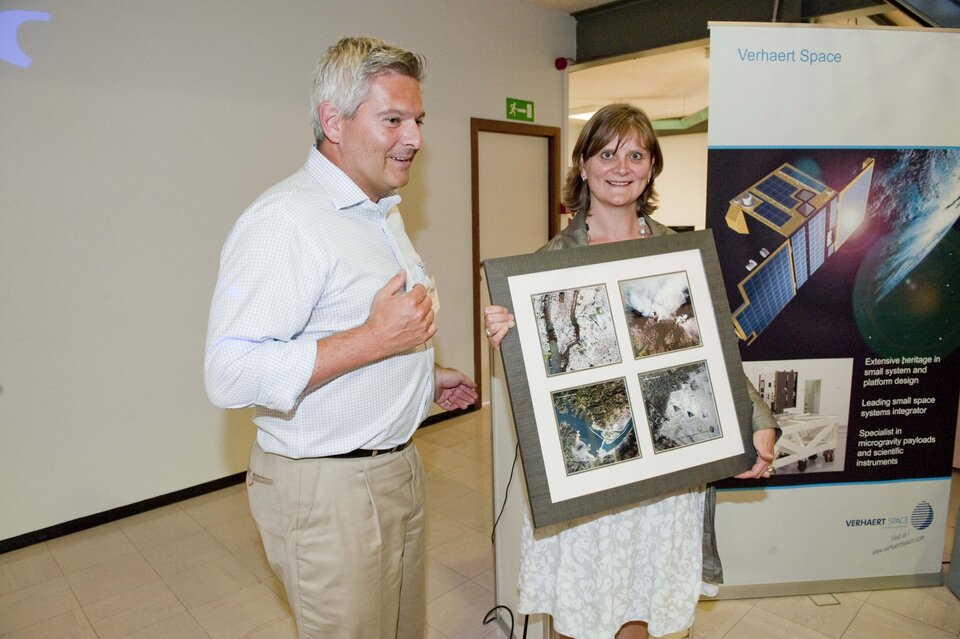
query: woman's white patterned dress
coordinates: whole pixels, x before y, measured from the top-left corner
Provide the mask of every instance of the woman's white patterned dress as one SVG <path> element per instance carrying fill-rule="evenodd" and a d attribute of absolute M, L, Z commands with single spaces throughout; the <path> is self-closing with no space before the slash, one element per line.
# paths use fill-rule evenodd
<path fill-rule="evenodd" d="M 579 639 L 611 639 L 625 622 L 637 620 L 647 621 L 650 635 L 658 636 L 678 632 L 692 625 L 697 602 L 702 591 L 713 595 L 717 588 L 701 581 L 704 493 L 702 489 L 691 489 L 599 516 L 582 519 L 534 532 L 528 514 L 524 523 L 521 552 L 519 612 L 524 614 L 545 613 L 553 616 L 556 631 Z"/>

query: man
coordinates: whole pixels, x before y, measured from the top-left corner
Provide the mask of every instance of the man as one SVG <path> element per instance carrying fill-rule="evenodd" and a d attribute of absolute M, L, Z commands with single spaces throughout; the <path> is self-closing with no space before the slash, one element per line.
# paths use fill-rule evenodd
<path fill-rule="evenodd" d="M 423 471 L 416 448 L 407 444 L 434 399 L 443 409 L 465 408 L 476 401 L 475 384 L 458 371 L 435 366 L 430 338 L 435 334 L 436 297 L 431 280 L 404 231 L 395 190 L 408 183 L 410 166 L 422 142 L 421 58 L 373 38 L 347 38 L 330 48 L 316 66 L 312 104 L 316 143 L 302 169 L 264 193 L 239 219 L 225 243 L 210 315 L 205 362 L 205 384 L 212 403 L 224 408 L 256 406 L 257 440 L 252 449 L 247 485 L 250 505 L 270 563 L 284 585 L 301 638 L 417 638 L 424 636 L 423 529 Z"/>

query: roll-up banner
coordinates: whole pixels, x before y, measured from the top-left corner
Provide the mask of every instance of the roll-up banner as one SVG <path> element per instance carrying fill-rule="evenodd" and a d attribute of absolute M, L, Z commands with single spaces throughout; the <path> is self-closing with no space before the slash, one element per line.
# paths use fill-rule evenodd
<path fill-rule="evenodd" d="M 726 480 L 718 488 L 717 532 L 725 576 L 720 597 L 795 594 L 940 584 L 960 383 L 960 78 L 960 32 L 951 30 L 711 23 L 707 225 L 713 229 L 745 371 L 776 415 L 782 432 L 776 448 L 775 475 L 769 480 Z"/>

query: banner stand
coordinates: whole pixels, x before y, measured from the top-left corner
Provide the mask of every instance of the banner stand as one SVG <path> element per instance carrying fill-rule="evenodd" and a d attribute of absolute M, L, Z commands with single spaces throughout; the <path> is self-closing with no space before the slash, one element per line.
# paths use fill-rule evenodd
<path fill-rule="evenodd" d="M 960 258 L 960 130 L 953 124 L 960 93 L 960 30 L 753 23 L 711 23 L 706 227 L 713 231 L 744 371 L 772 411 L 781 430 L 769 480 L 725 480 L 718 485 L 716 531 L 725 577 L 718 598 L 773 596 L 942 585 L 960 379 Z"/>
<path fill-rule="evenodd" d="M 813 594 L 823 594 L 891 589 L 939 586 L 943 584 L 943 573 L 932 573 L 930 574 L 904 575 L 899 576 L 847 579 L 827 581 L 791 582 L 768 584 L 757 584 L 738 586 L 722 586 L 716 600 L 733 599 L 794 596 Z"/>

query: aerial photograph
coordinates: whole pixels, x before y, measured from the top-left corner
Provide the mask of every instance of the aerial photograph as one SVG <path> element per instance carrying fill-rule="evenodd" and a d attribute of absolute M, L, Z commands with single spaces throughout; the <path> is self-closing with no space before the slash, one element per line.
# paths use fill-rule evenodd
<path fill-rule="evenodd" d="M 722 436 L 717 408 L 706 362 L 701 361 L 670 368 L 640 374 L 639 378 L 655 452 L 661 452 L 715 439 Z"/>
<path fill-rule="evenodd" d="M 640 457 L 631 408 L 624 379 L 621 378 L 596 384 L 554 392 L 552 397 L 566 472 L 570 475 L 603 466 Z"/>
<path fill-rule="evenodd" d="M 699 327 L 692 302 L 688 280 L 685 271 L 622 281 L 620 287 L 634 358 L 640 358 L 677 350 L 699 346 L 701 342 Z"/>
<path fill-rule="evenodd" d="M 619 363 L 621 360 L 606 287 L 598 285 L 531 295 L 547 376 L 583 370 L 594 367 Z"/>

